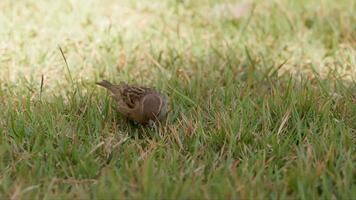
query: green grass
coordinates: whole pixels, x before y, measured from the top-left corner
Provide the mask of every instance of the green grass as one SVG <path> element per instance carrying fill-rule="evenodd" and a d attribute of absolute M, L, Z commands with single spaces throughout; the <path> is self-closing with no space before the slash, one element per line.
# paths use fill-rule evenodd
<path fill-rule="evenodd" d="M 121 1 L 117 4 L 114 0 L 94 1 L 22 1 L 1 0 L 0 5 L 0 129 L 0 199 L 109 199 L 113 198 L 158 199 L 351 199 L 356 197 L 356 37 L 356 4 L 352 1 L 317 0 L 289 1 L 285 0 L 255 1 L 249 5 L 237 3 L 242 11 L 237 17 L 227 11 L 228 2 L 199 0 L 189 1 Z M 169 95 L 171 111 L 165 123 L 155 130 L 126 122 L 116 110 L 116 106 L 104 90 L 93 84 L 102 78 L 116 82 L 125 81 L 154 87 Z M 62 57 L 59 47 L 63 50 L 68 66 Z"/>

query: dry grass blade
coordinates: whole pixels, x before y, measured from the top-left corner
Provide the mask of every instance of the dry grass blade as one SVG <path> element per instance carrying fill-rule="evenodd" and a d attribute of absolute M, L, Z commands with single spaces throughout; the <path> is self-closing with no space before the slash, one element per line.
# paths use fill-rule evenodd
<path fill-rule="evenodd" d="M 74 82 L 69 66 L 67 60 L 61 47 L 58 45 L 58 47 L 61 53 L 62 57 L 64 60 L 68 74 L 70 78 L 72 86 L 74 83 Z"/>

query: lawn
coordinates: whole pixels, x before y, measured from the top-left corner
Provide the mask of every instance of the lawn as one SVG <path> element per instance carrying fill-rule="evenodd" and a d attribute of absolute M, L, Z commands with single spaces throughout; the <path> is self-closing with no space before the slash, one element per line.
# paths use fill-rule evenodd
<path fill-rule="evenodd" d="M 149 0 L 122 1 L 106 0 L 66 0 L 60 1 L 48 0 L 0 0 L 0 199 L 305 199 L 353 199 L 356 195 L 356 2 L 347 0 L 258 0 L 249 2 L 208 0 Z M 95 82 L 104 79 L 118 83 L 122 81 L 156 88 L 169 96 L 171 110 L 166 120 L 155 129 L 128 122 L 116 110 L 117 106 L 105 90 L 96 86 Z"/>

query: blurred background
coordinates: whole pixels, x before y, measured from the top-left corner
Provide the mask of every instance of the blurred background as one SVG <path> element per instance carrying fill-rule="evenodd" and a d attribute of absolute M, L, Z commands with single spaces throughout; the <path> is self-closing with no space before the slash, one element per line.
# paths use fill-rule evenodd
<path fill-rule="evenodd" d="M 2 83 L 35 82 L 39 84 L 42 74 L 45 78 L 46 91 L 54 90 L 57 85 L 65 85 L 69 78 L 69 73 L 59 49 L 61 47 L 68 62 L 71 75 L 77 82 L 90 81 L 103 77 L 110 79 L 132 80 L 149 83 L 159 75 L 161 79 L 168 79 L 176 75 L 183 79 L 187 79 L 195 73 L 196 65 L 202 66 L 211 63 L 213 57 L 221 57 L 221 60 L 228 59 L 227 55 L 242 62 L 235 62 L 240 65 L 246 57 L 246 49 L 258 59 L 258 63 L 266 67 L 286 62 L 280 72 L 305 73 L 311 77 L 314 70 L 325 76 L 331 71 L 338 76 L 349 80 L 355 77 L 355 2 L 346 0 L 337 1 L 327 0 L 309 1 L 305 0 L 297 1 L 274 0 L 260 1 L 235 1 L 201 0 L 188 1 L 180 0 L 175 1 L 141 0 L 127 1 L 65 0 L 61 1 L 43 0 L 36 1 L 26 0 L 17 1 L 3 0 L 0 3 L 0 79 Z"/>

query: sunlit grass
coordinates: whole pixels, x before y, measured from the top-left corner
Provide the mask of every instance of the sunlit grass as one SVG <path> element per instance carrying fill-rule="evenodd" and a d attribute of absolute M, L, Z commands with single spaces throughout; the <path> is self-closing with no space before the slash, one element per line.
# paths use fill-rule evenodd
<path fill-rule="evenodd" d="M 257 1 L 244 3 L 212 1 L 96 1 L 15 1 L 5 0 L 0 2 L 0 148 L 0 198 L 80 199 L 91 198 L 101 199 L 114 198 L 157 199 L 259 199 L 264 198 L 333 199 L 349 199 L 356 196 L 355 176 L 356 154 L 356 91 L 354 86 L 356 59 L 355 55 L 356 29 L 355 2 L 323 0 L 315 1 Z M 116 111 L 116 105 L 104 91 L 96 87 L 94 82 L 101 79 L 108 79 L 115 82 L 126 81 L 154 87 L 169 95 L 171 110 L 167 120 L 156 130 L 126 122 Z"/>

